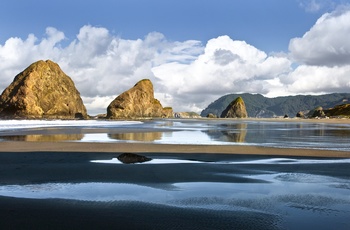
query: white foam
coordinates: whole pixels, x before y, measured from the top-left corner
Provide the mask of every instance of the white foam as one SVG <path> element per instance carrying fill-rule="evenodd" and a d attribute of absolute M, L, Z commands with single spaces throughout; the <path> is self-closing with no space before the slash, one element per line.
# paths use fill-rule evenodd
<path fill-rule="evenodd" d="M 143 124 L 139 121 L 111 121 L 89 120 L 0 120 L 0 131 L 12 130 L 23 129 L 44 128 L 53 127 L 93 127 L 91 128 L 98 127 L 106 127 L 104 128 L 122 126 L 126 125 Z"/>
<path fill-rule="evenodd" d="M 189 163 L 202 163 L 204 162 L 190 160 L 172 159 L 152 159 L 152 160 L 144 162 L 141 163 L 144 164 L 172 164 Z M 90 162 L 94 163 L 98 163 L 115 164 L 121 164 L 123 163 L 116 158 L 112 158 L 114 159 L 106 160 L 93 160 Z"/>
<path fill-rule="evenodd" d="M 232 164 L 324 164 L 343 163 L 350 163 L 350 159 L 301 159 L 283 158 L 271 158 L 267 159 L 263 159 L 247 161 L 227 162 L 225 163 Z"/>

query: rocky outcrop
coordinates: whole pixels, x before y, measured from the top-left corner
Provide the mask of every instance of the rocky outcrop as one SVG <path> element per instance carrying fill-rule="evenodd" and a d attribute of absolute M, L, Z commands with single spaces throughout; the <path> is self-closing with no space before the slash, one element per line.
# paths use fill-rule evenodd
<path fill-rule="evenodd" d="M 227 107 L 222 113 L 220 117 L 223 118 L 247 118 L 248 116 L 245 104 L 242 98 L 243 97 L 238 97 L 230 103 Z"/>
<path fill-rule="evenodd" d="M 325 116 L 325 114 L 323 108 L 320 106 L 316 108 L 309 113 L 311 113 L 311 117 L 314 118 L 324 118 Z"/>
<path fill-rule="evenodd" d="M 215 114 L 211 113 L 210 113 L 205 117 L 210 118 L 217 118 L 217 116 Z"/>
<path fill-rule="evenodd" d="M 305 116 L 304 112 L 303 111 L 299 111 L 296 115 L 297 118 L 304 118 Z"/>
<path fill-rule="evenodd" d="M 202 117 L 198 114 L 194 112 L 176 112 L 175 114 L 174 112 L 174 117 L 177 118 L 200 118 Z"/>
<path fill-rule="evenodd" d="M 172 107 L 164 107 L 163 110 L 162 115 L 163 113 L 162 117 L 166 118 L 170 118 L 174 117 L 174 115 Z"/>
<path fill-rule="evenodd" d="M 62 119 L 87 118 L 87 113 L 79 92 L 76 88 L 71 78 L 64 73 L 59 66 L 59 65 L 49 60 L 45 61 L 39 61 L 32 64 L 22 72 L 17 75 L 12 82 L 3 92 L 0 97 L 0 116 L 4 118 L 21 118 L 40 119 L 45 118 Z"/>
<path fill-rule="evenodd" d="M 120 119 L 151 118 L 163 118 L 172 117 L 173 113 L 171 107 L 163 108 L 161 104 L 158 100 L 154 98 L 154 91 L 152 82 L 148 78 L 140 81 L 132 88 L 126 91 L 121 94 L 110 103 L 107 109 L 107 118 L 112 119 Z"/>
<path fill-rule="evenodd" d="M 343 105 L 338 105 L 333 108 L 329 109 L 325 111 L 326 115 L 332 117 L 350 117 L 350 104 L 341 104 Z"/>

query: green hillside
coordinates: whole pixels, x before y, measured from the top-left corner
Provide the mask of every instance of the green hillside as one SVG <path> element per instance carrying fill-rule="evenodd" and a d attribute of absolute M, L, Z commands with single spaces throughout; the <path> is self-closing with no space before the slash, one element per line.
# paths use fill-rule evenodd
<path fill-rule="evenodd" d="M 219 117 L 224 109 L 235 99 L 238 97 L 242 97 L 245 103 L 249 118 L 250 117 L 266 117 L 283 116 L 286 114 L 291 117 L 293 117 L 300 111 L 306 111 L 311 110 L 319 106 L 323 107 L 325 109 L 329 109 L 341 104 L 348 103 L 350 100 L 350 93 L 338 93 L 314 96 L 308 95 L 288 96 L 284 97 L 268 98 L 263 96 L 259 94 L 250 94 L 247 93 L 243 94 L 232 94 L 226 95 L 220 98 L 213 102 L 205 109 L 201 112 L 201 116 L 206 117 L 210 113 L 217 115 Z"/>

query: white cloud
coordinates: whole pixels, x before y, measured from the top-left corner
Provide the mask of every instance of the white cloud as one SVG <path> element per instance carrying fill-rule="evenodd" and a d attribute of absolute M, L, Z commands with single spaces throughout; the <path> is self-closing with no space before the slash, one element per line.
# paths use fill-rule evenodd
<path fill-rule="evenodd" d="M 348 92 L 350 88 L 350 65 L 346 66 L 339 67 L 315 66 L 310 66 L 302 65 L 295 69 L 288 77 L 288 82 L 285 82 L 288 88 L 288 91 L 295 94 L 315 94 L 339 92 Z"/>
<path fill-rule="evenodd" d="M 341 4 L 345 0 L 298 0 L 299 6 L 307 12 L 314 13 L 321 12 L 319 11 L 326 10 L 334 10 L 334 9 L 336 6 Z"/>
<path fill-rule="evenodd" d="M 315 12 L 319 11 L 322 7 L 322 4 L 324 4 L 325 0 L 321 1 L 317 0 L 299 0 L 299 6 L 304 9 L 308 12 Z"/>
<path fill-rule="evenodd" d="M 348 65 L 350 61 L 350 8 L 341 8 L 333 12 L 324 14 L 308 32 L 306 32 L 302 38 L 295 38 L 290 41 L 289 47 L 292 57 L 298 62 L 309 65 L 324 66 L 335 66 Z"/>
<path fill-rule="evenodd" d="M 116 96 L 133 86 L 136 82 L 144 78 L 150 78 L 154 85 L 155 95 L 161 102 L 163 106 L 172 106 L 175 111 L 199 111 L 207 107 L 209 103 L 226 94 L 233 93 L 259 93 L 269 96 L 275 96 L 295 94 L 313 94 L 337 92 L 348 92 L 350 88 L 350 45 L 349 41 L 350 33 L 350 11 L 344 8 L 322 16 L 312 28 L 301 38 L 293 38 L 290 43 L 290 53 L 268 54 L 243 41 L 238 41 L 226 36 L 222 36 L 209 40 L 204 46 L 200 41 L 190 40 L 181 42 L 177 41 L 168 41 L 162 33 L 151 32 L 142 39 L 128 40 L 113 35 L 105 28 L 87 25 L 82 27 L 74 40 L 67 43 L 64 33 L 52 27 L 47 28 L 44 38 L 38 38 L 31 34 L 25 39 L 17 38 L 9 38 L 0 48 L 0 91 L 6 88 L 17 74 L 23 70 L 30 64 L 41 59 L 50 59 L 58 63 L 64 72 L 72 78 L 81 94 L 88 111 L 92 115 L 106 112 L 106 107 Z M 299 66 L 293 69 L 293 64 L 290 57 L 299 62 Z M 62 46 L 63 41 L 67 46 Z"/>
<path fill-rule="evenodd" d="M 270 56 L 243 41 L 236 41 L 227 36 L 219 36 L 221 37 L 209 40 L 205 47 L 204 53 L 199 55 L 197 59 L 190 63 L 183 63 L 173 62 L 160 65 L 152 69 L 155 75 L 163 86 L 171 93 L 171 97 L 162 98 L 177 108 L 181 107 L 185 110 L 190 110 L 203 109 L 211 102 L 223 95 L 231 93 L 247 92 L 256 93 L 269 93 L 269 82 L 266 80 L 275 78 L 290 71 L 290 62 L 286 57 Z"/>
<path fill-rule="evenodd" d="M 195 60 L 198 55 L 203 52 L 203 48 L 200 42 L 192 40 L 181 42 L 170 42 L 165 39 L 164 35 L 154 32 L 148 34 L 144 39 L 128 40 L 111 35 L 106 28 L 96 27 L 88 25 L 82 27 L 77 35 L 75 40 L 69 43 L 66 47 L 62 47 L 60 43 L 65 39 L 64 33 L 51 27 L 47 28 L 45 37 L 39 39 L 31 34 L 24 40 L 20 38 L 9 38 L 4 45 L 0 45 L 0 90 L 5 89 L 11 82 L 16 75 L 32 63 L 41 59 L 45 60 L 50 59 L 58 63 L 64 72 L 72 78 L 81 94 L 89 112 L 94 113 L 104 113 L 108 104 L 106 100 L 113 99 L 118 95 L 131 87 L 138 81 L 144 78 L 150 78 L 155 85 L 155 89 L 164 92 L 168 90 L 157 84 L 157 80 L 152 71 L 152 67 L 173 61 L 181 63 L 187 63 Z M 162 103 L 167 106 L 171 106 L 164 103 Z"/>
<path fill-rule="evenodd" d="M 284 77 L 280 79 L 281 84 L 285 87 L 287 92 L 291 94 L 317 94 L 339 92 L 349 92 L 350 88 L 350 35 L 350 7 L 343 6 L 330 13 L 326 13 L 319 18 L 313 27 L 300 38 L 291 39 L 289 47 L 292 58 L 302 64 L 296 68 L 296 69 Z"/>
<path fill-rule="evenodd" d="M 90 97 L 82 96 L 82 100 L 84 101 L 84 105 L 88 108 L 88 112 L 90 115 L 94 115 L 106 113 L 106 109 L 111 102 L 115 99 L 115 96 L 106 96 L 102 97 L 100 96 Z"/>

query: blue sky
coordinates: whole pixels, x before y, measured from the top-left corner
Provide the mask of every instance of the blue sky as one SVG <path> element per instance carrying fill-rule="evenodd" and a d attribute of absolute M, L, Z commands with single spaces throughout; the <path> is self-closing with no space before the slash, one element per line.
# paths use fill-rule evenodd
<path fill-rule="evenodd" d="M 13 35 L 24 38 L 33 33 L 39 36 L 44 32 L 46 27 L 51 26 L 63 31 L 68 39 L 73 39 L 83 25 L 101 26 L 126 39 L 133 39 L 142 38 L 150 32 L 156 31 L 162 33 L 170 40 L 181 41 L 193 39 L 205 42 L 210 39 L 222 35 L 227 35 L 234 39 L 243 40 L 267 52 L 274 51 L 287 50 L 290 38 L 300 36 L 312 26 L 319 17 L 333 7 L 329 4 L 314 12 L 309 11 L 300 5 L 300 0 L 250 0 L 246 1 L 236 0 L 153 0 L 148 1 L 140 0 L 119 0 L 82 1 L 66 0 L 54 1 L 32 0 L 26 1 L 4 0 L 0 9 L 1 43 Z"/>
<path fill-rule="evenodd" d="M 260 93 L 266 96 L 273 96 L 303 94 L 314 94 L 349 91 L 350 87 L 350 28 L 350 0 L 249 0 L 245 1 L 233 0 L 119 0 L 82 1 L 2 0 L 0 10 L 0 90 L 2 90 L 13 80 L 14 76 L 34 61 L 41 59 L 50 59 L 58 63 L 61 67 L 75 82 L 90 113 L 102 113 L 112 99 L 142 78 L 150 78 L 154 84 L 156 95 L 165 106 L 173 106 L 176 111 L 192 110 L 197 112 L 222 95 L 241 92 Z"/>

